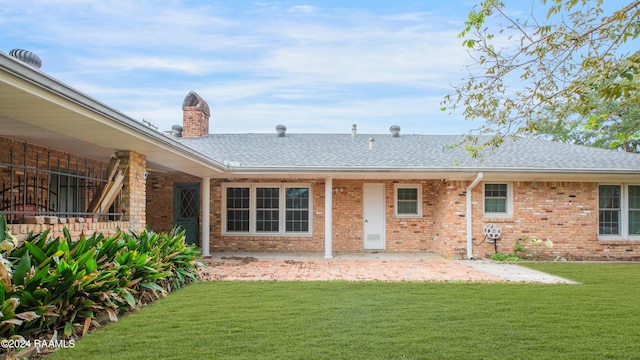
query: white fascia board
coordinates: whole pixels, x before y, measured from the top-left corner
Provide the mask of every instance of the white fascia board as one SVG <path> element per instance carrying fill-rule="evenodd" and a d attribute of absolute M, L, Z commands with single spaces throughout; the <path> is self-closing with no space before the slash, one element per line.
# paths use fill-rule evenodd
<path fill-rule="evenodd" d="M 492 181 L 555 181 L 578 182 L 594 182 L 608 180 L 612 181 L 621 180 L 631 180 L 640 181 L 640 173 L 637 169 L 633 171 L 617 170 L 600 170 L 582 169 L 573 171 L 564 169 L 488 169 L 410 168 L 400 168 L 368 167 L 364 168 L 352 167 L 348 168 L 320 167 L 247 167 L 230 166 L 225 174 L 232 177 L 241 177 L 245 176 L 266 178 L 283 177 L 298 177 L 311 178 L 331 176 L 337 178 L 390 178 L 436 179 L 459 180 L 473 180 L 478 172 L 484 172 L 484 179 Z"/>

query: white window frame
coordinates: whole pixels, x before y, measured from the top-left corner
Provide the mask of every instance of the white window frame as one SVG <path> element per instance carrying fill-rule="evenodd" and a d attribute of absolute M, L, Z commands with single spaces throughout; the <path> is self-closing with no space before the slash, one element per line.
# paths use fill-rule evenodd
<path fill-rule="evenodd" d="M 482 207 L 483 217 L 488 218 L 509 218 L 513 217 L 513 189 L 512 182 L 486 182 L 482 184 L 482 190 L 483 194 L 482 201 Z M 507 185 L 506 212 L 485 212 L 486 207 L 485 205 L 486 197 L 486 185 Z"/>
<path fill-rule="evenodd" d="M 629 234 L 629 186 L 640 186 L 640 184 L 634 183 L 598 183 L 598 190 L 597 202 L 598 214 L 597 228 L 598 236 L 598 240 L 640 240 L 640 234 Z M 621 190 L 620 197 L 621 195 L 620 204 L 620 235 L 610 235 L 606 234 L 602 235 L 599 233 L 600 217 L 600 208 L 599 204 L 600 200 L 599 186 L 606 185 L 620 186 Z"/>
<path fill-rule="evenodd" d="M 272 236 L 295 237 L 308 237 L 312 236 L 313 230 L 313 188 L 311 184 L 307 183 L 222 183 L 221 198 L 222 236 Z M 309 231 L 305 232 L 286 232 L 286 188 L 309 188 L 309 205 L 308 209 L 309 215 Z M 257 211 L 256 202 L 257 188 L 279 188 L 279 230 L 276 232 L 256 232 L 256 219 Z M 249 232 L 231 232 L 227 231 L 227 188 L 250 188 L 249 203 Z"/>
<path fill-rule="evenodd" d="M 422 210 L 422 184 L 394 184 L 394 212 L 396 218 L 422 218 L 423 215 Z M 417 214 L 402 214 L 398 213 L 398 189 L 408 189 L 406 188 L 413 189 L 417 189 Z"/>

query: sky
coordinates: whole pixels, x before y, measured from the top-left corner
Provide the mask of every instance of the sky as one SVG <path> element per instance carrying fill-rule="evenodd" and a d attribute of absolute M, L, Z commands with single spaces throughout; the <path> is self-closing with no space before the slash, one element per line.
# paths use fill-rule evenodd
<path fill-rule="evenodd" d="M 283 124 L 293 133 L 350 133 L 352 124 L 357 124 L 359 133 L 387 134 L 391 125 L 400 125 L 403 133 L 432 134 L 464 134 L 482 124 L 463 120 L 461 115 L 441 111 L 441 101 L 465 76 L 465 65 L 472 61 L 457 37 L 474 2 L 450 0 L 270 1 L 46 0 L 0 0 L 0 51 L 7 53 L 16 48 L 32 51 L 43 60 L 42 71 L 80 91 L 140 121 L 147 120 L 163 132 L 182 122 L 182 102 L 189 91 L 196 91 L 211 108 L 210 133 L 254 133 L 275 132 L 276 125 Z"/>

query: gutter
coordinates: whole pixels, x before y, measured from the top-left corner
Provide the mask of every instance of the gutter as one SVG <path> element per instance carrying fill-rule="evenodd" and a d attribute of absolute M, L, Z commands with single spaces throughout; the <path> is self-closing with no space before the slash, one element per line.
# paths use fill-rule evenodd
<path fill-rule="evenodd" d="M 447 167 L 409 166 L 405 167 L 401 166 L 346 166 L 340 165 L 336 166 L 328 165 L 268 165 L 264 166 L 254 165 L 247 166 L 238 161 L 222 161 L 221 163 L 227 165 L 226 170 L 233 172 L 250 174 L 266 172 L 271 173 L 283 173 L 336 172 L 355 173 L 359 172 L 394 173 L 402 172 L 413 173 L 434 172 L 467 173 L 490 172 L 496 174 L 502 173 L 506 174 L 515 173 L 538 174 L 584 174 L 588 175 L 605 174 L 627 174 L 636 175 L 640 174 L 640 168 L 556 168 L 532 167 Z"/>
<path fill-rule="evenodd" d="M 482 180 L 484 175 L 483 172 L 478 172 L 477 176 L 473 182 L 467 187 L 466 194 L 466 216 L 467 224 L 466 235 L 467 255 L 467 259 L 471 260 L 473 257 L 473 252 L 472 227 L 473 223 L 472 214 L 472 191 L 475 186 Z"/>

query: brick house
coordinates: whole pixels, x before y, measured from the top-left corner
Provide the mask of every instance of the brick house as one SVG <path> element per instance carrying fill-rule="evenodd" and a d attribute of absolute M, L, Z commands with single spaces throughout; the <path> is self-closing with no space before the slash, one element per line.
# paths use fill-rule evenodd
<path fill-rule="evenodd" d="M 205 100 L 192 91 L 183 99 L 183 125 L 173 127 L 171 135 L 161 133 L 5 55 L 0 53 L 0 109 L 3 179 L 5 188 L 20 195 L 1 211 L 14 217 L 16 232 L 63 224 L 21 224 L 22 219 L 59 212 L 59 218 L 80 218 L 93 219 L 76 227 L 85 232 L 122 227 L 140 228 L 145 225 L 159 232 L 180 226 L 186 230 L 188 240 L 201 245 L 206 256 L 212 251 L 239 250 L 266 251 L 316 251 L 330 258 L 335 251 L 431 251 L 451 257 L 462 253 L 470 258 L 494 252 L 494 246 L 483 241 L 483 226 L 497 223 L 503 232 L 498 244 L 499 251 L 511 252 L 517 238 L 526 236 L 553 240 L 554 246 L 547 254 L 571 258 L 640 258 L 640 155 L 532 139 L 505 142 L 496 152 L 475 160 L 458 145 L 462 137 L 403 134 L 398 126 L 392 126 L 389 134 L 360 134 L 356 128 L 341 134 L 298 134 L 279 124 L 271 134 L 215 134 L 215 122 L 209 131 L 210 110 Z M 109 182 L 104 174 L 115 156 L 125 180 L 117 200 L 102 212 L 70 211 L 61 211 L 60 192 L 49 189 L 91 181 Z M 37 202 L 28 196 L 34 177 L 39 188 L 48 188 L 49 195 L 38 198 L 56 200 L 58 209 L 25 207 Z M 78 186 L 76 197 L 88 204 L 96 195 L 88 191 Z M 38 165 L 45 159 L 55 158 L 60 153 L 64 161 Z M 72 174 L 83 181 L 51 179 Z"/>

